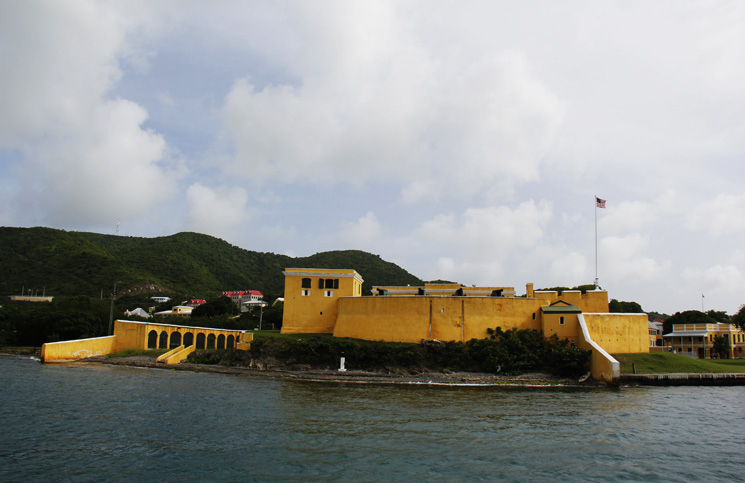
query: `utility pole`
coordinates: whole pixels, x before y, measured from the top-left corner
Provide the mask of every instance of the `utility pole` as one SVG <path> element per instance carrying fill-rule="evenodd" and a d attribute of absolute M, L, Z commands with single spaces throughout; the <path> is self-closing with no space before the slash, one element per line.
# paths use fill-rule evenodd
<path fill-rule="evenodd" d="M 111 298 L 110 315 L 109 326 L 108 335 L 113 335 L 113 318 L 114 302 L 116 294 L 116 287 L 118 283 L 121 283 L 121 281 L 118 281 L 114 283 L 114 285 L 113 290 Z"/>

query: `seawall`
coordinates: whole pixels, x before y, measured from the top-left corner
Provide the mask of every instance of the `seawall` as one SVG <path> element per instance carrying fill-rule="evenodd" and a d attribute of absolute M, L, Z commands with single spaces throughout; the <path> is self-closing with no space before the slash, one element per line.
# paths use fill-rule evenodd
<path fill-rule="evenodd" d="M 621 384 L 638 385 L 665 386 L 738 386 L 745 385 L 745 373 L 663 373 L 661 374 L 621 374 L 620 379 Z"/>

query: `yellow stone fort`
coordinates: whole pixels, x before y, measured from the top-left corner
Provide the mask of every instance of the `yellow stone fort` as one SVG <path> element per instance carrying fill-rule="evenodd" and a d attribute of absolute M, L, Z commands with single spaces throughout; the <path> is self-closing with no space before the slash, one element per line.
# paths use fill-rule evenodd
<path fill-rule="evenodd" d="M 526 296 L 516 297 L 514 287 L 464 287 L 458 284 L 426 284 L 420 287 L 376 286 L 372 288 L 372 296 L 362 296 L 363 278 L 353 269 L 287 268 L 284 272 L 285 279 L 283 333 L 327 333 L 335 336 L 371 340 L 418 343 L 425 340 L 462 341 L 487 337 L 487 329 L 535 329 L 549 337 L 554 334 L 592 352 L 591 373 L 599 381 L 614 382 L 620 378 L 620 364 L 609 354 L 649 352 L 647 314 L 610 313 L 607 291 L 565 291 L 560 294 L 554 291 L 534 291 L 532 283 L 526 284 Z"/>
<path fill-rule="evenodd" d="M 620 366 L 610 353 L 641 353 L 649 351 L 649 332 L 647 314 L 610 313 L 607 291 L 534 291 L 532 282 L 527 284 L 525 296 L 516 297 L 514 287 L 467 287 L 457 284 L 426 284 L 422 286 L 373 286 L 372 295 L 362 296 L 362 276 L 353 269 L 287 268 L 283 273 L 285 277 L 284 306 L 282 334 L 314 333 L 331 334 L 336 337 L 392 342 L 461 341 L 487 338 L 487 329 L 531 329 L 541 331 L 547 338 L 555 334 L 591 352 L 591 374 L 598 381 L 617 382 L 620 378 Z M 47 362 L 77 359 L 108 354 L 126 349 L 171 349 L 157 359 L 162 363 L 178 363 L 196 349 L 247 349 L 253 339 L 253 333 L 245 331 L 116 320 L 112 336 L 43 344 L 42 361 Z"/>

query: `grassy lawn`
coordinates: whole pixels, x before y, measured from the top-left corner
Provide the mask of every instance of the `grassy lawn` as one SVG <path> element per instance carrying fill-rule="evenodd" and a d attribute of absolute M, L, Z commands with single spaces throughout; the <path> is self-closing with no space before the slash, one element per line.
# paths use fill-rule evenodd
<path fill-rule="evenodd" d="M 620 363 L 621 374 L 633 374 L 633 363 L 636 367 L 636 373 L 708 373 L 731 372 L 745 372 L 745 359 L 731 360 L 707 360 L 695 359 L 671 353 L 657 352 L 653 353 L 627 354 L 619 354 L 613 355 Z"/>
<path fill-rule="evenodd" d="M 745 372 L 745 359 L 726 359 L 724 360 L 721 359 L 717 360 L 710 361 L 716 364 L 720 365 L 726 368 L 730 372 Z"/>

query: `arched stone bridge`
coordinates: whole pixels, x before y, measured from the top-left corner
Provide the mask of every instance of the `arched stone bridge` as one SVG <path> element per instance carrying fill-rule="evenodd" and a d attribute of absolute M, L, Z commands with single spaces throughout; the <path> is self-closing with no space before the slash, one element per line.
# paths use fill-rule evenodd
<path fill-rule="evenodd" d="M 253 333 L 240 330 L 221 329 L 135 321 L 115 320 L 113 335 L 104 337 L 47 343 L 42 346 L 42 362 L 49 362 L 73 360 L 113 353 L 128 349 L 172 349 L 158 358 L 168 359 L 167 363 L 175 363 L 183 359 L 190 351 L 202 349 L 227 349 L 232 348 L 248 350 L 253 339 Z"/>
<path fill-rule="evenodd" d="M 114 328 L 114 334 L 117 338 L 117 347 L 125 345 L 130 348 L 153 349 L 171 349 L 181 346 L 189 346 L 194 345 L 197 350 L 206 349 L 215 349 L 238 348 L 243 345 L 248 345 L 253 338 L 253 334 L 240 330 L 236 330 L 176 325 L 159 323 L 116 320 Z"/>

